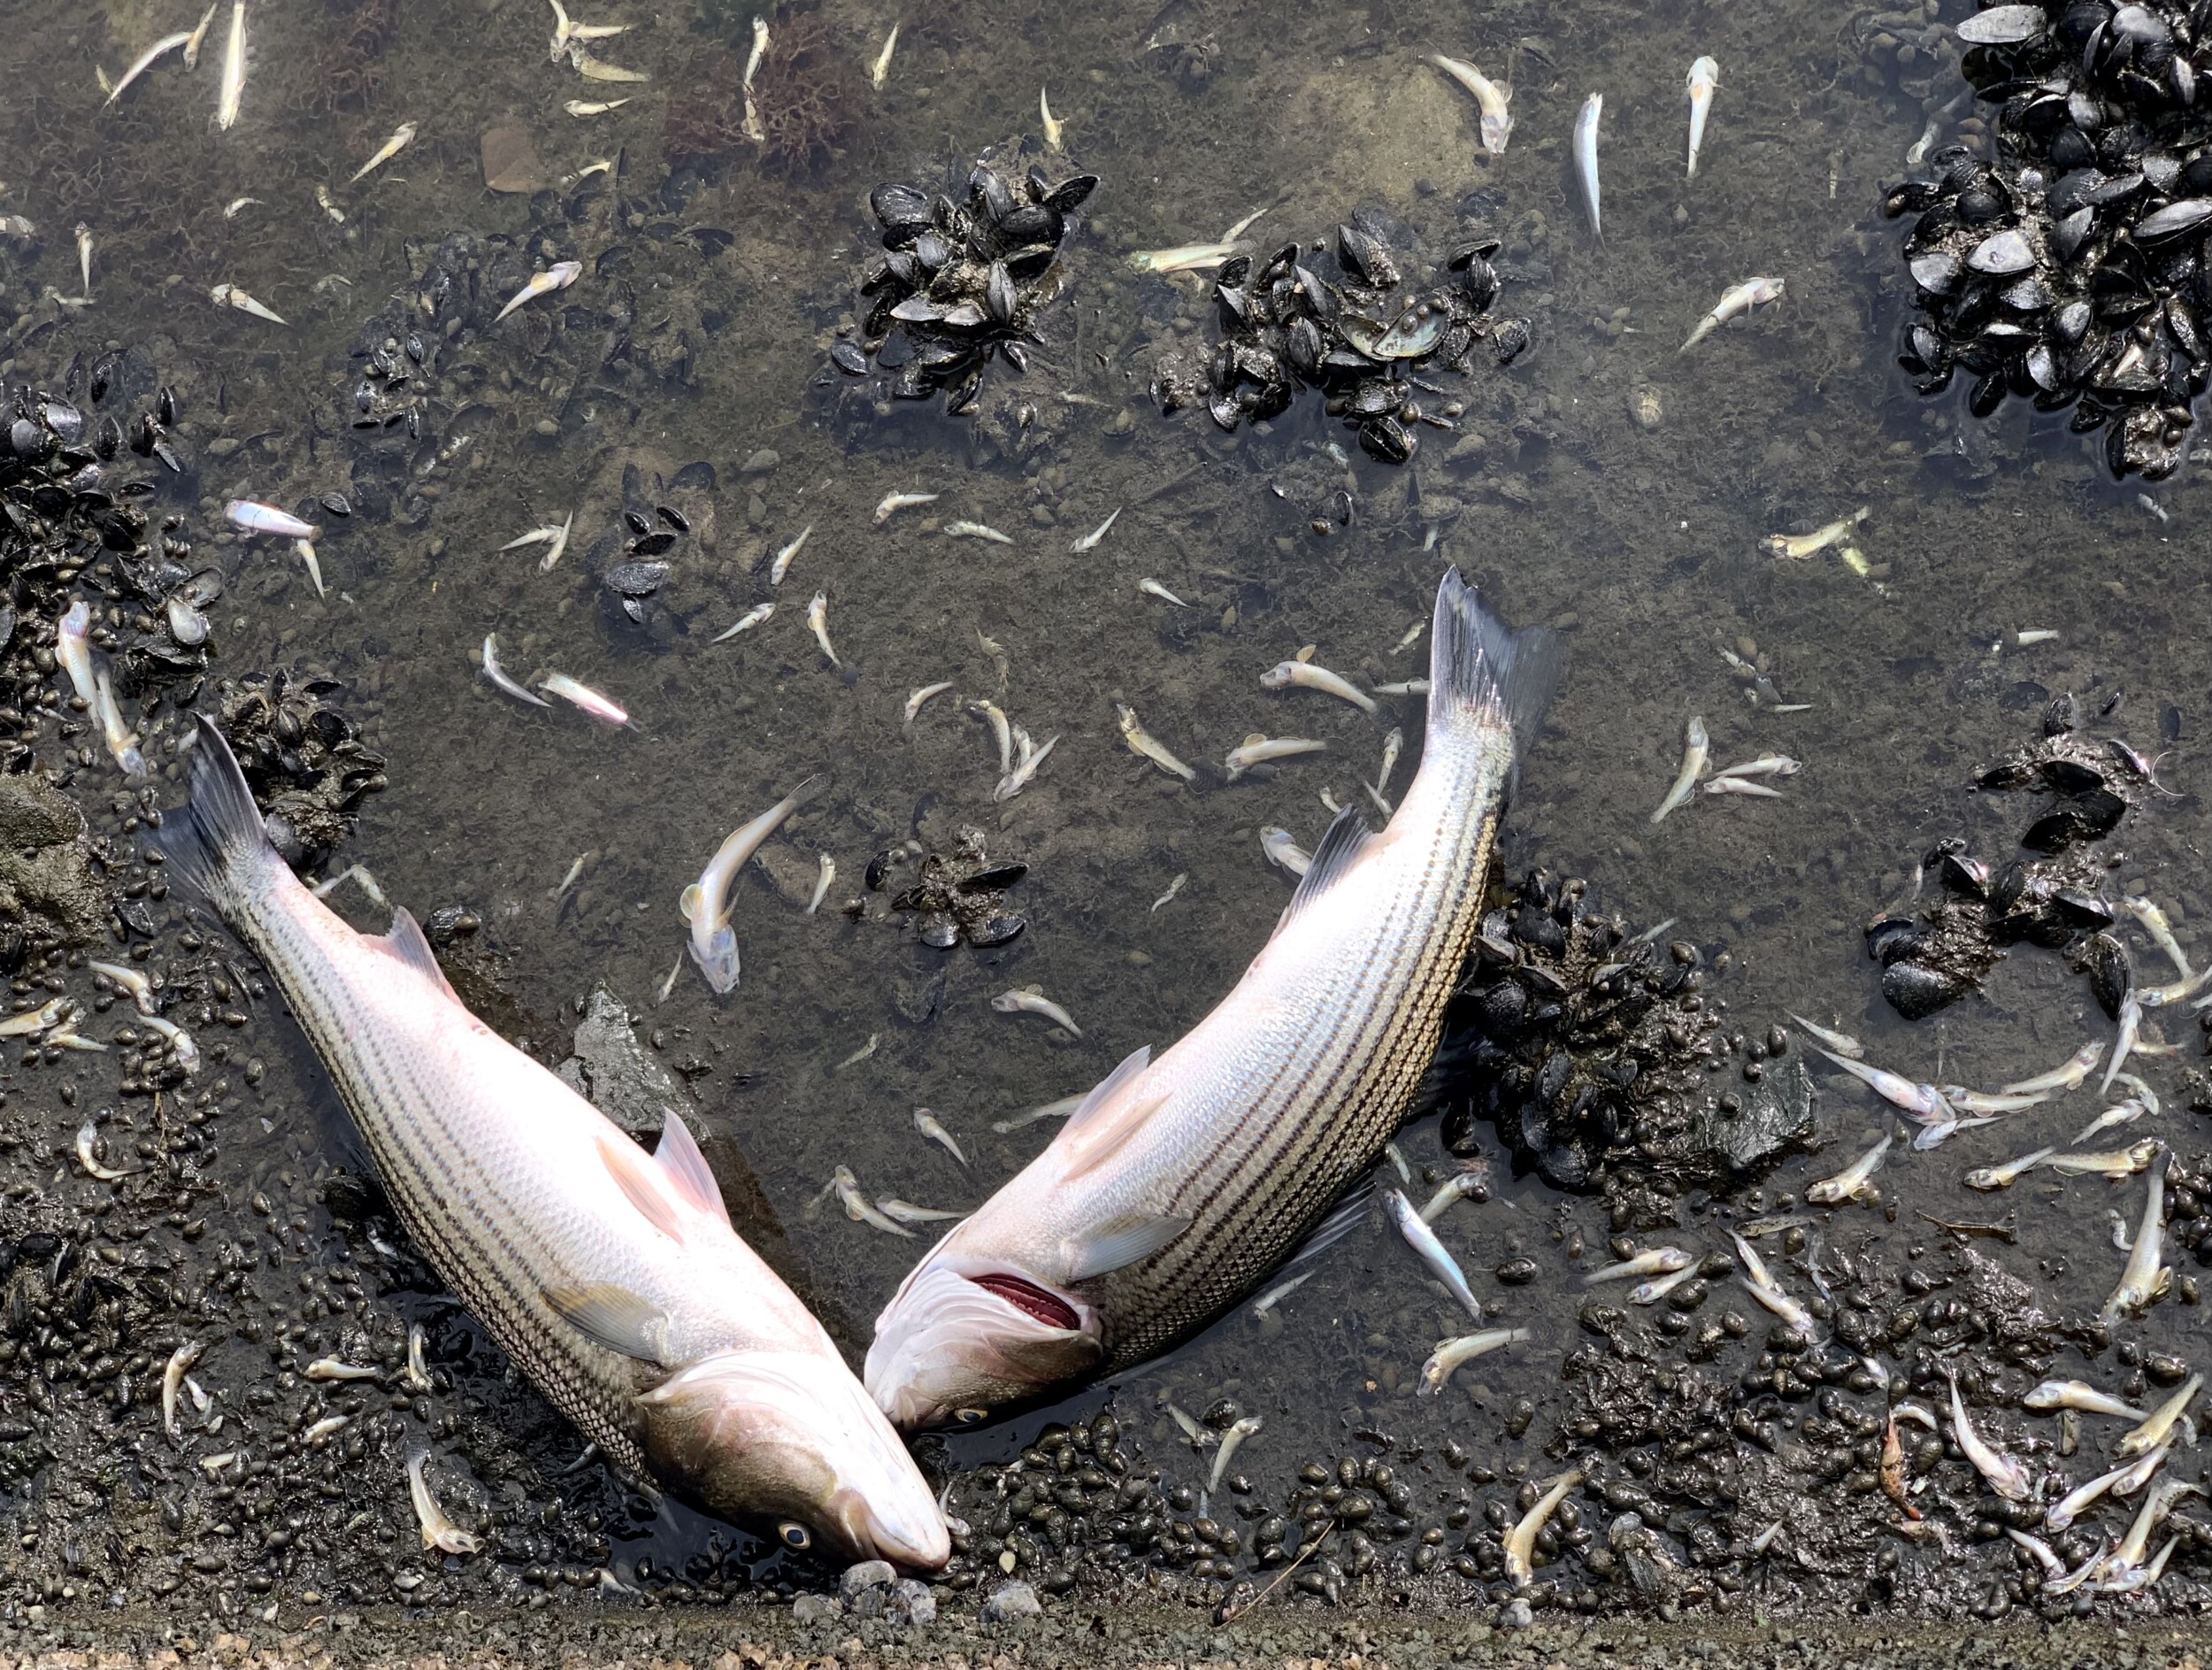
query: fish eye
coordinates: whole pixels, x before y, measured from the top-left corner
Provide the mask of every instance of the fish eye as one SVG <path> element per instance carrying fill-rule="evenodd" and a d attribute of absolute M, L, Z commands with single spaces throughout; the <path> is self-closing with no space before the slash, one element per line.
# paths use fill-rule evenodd
<path fill-rule="evenodd" d="M 784 1547 L 795 1551 L 803 1551 L 810 1547 L 813 1540 L 810 1531 L 804 1526 L 793 1521 L 783 1521 L 778 1525 L 778 1536 Z"/>
<path fill-rule="evenodd" d="M 972 1427 L 981 1424 L 987 1417 L 987 1411 L 979 1408 L 965 1407 L 954 1411 L 952 1418 L 956 1426 Z"/>

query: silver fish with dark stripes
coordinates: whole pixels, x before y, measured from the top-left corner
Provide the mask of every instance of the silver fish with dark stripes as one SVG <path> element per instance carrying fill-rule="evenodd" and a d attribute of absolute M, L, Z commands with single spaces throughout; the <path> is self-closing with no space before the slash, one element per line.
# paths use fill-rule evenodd
<path fill-rule="evenodd" d="M 1554 651 L 1548 634 L 1510 634 L 1453 571 L 1441 581 L 1435 610 L 1427 734 L 1421 768 L 1385 831 L 1374 835 L 1348 810 L 1332 825 L 1271 939 L 1219 1006 L 1156 1062 L 1140 1049 L 1095 1088 L 1043 1153 L 925 1257 L 878 1320 L 864 1378 L 878 1403 L 903 1428 L 976 1421 L 995 1408 L 1156 1354 L 1227 1309 L 1268 1278 L 1376 1158 L 1396 1128 L 1433 1053 L 1447 999 L 1476 932 L 1482 883 L 1517 760 L 1550 691 Z"/>
<path fill-rule="evenodd" d="M 671 1112 L 657 1154 L 649 1155 L 583 1098 L 475 1019 L 454 995 L 413 917 L 400 910 L 385 936 L 360 935 L 313 897 L 270 846 L 250 793 L 221 734 L 203 719 L 190 762 L 191 801 L 162 828 L 171 878 L 204 898 L 266 966 L 348 1105 L 401 1218 L 434 1267 L 541 1391 L 617 1465 L 720 1515 L 780 1519 L 785 1543 L 803 1547 L 817 1531 L 845 1555 L 934 1570 L 949 1559 L 949 1532 L 923 1477 L 816 1320 L 732 1228 L 713 1175 L 683 1123 Z"/>

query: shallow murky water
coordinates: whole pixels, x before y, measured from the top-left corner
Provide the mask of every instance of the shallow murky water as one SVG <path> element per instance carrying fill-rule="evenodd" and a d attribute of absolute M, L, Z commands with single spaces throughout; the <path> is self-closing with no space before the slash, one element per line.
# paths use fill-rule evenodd
<path fill-rule="evenodd" d="M 670 112 L 715 87 L 751 14 L 675 0 L 598 47 L 634 87 L 548 63 L 546 10 L 524 0 L 257 5 L 240 124 L 212 124 L 219 38 L 189 74 L 172 57 L 103 110 L 95 75 L 193 19 L 166 1 L 18 7 L 2 42 L 1 210 L 27 216 L 36 242 L 0 242 L 0 373 L 52 381 L 76 353 L 144 348 L 182 405 L 164 508 L 234 576 L 218 617 L 216 672 L 277 664 L 329 672 L 353 691 L 391 781 L 342 858 L 422 914 L 462 904 L 504 961 L 498 1020 L 556 1051 L 603 981 L 690 1082 L 710 1132 L 735 1143 L 787 1239 L 787 1258 L 854 1354 L 922 1242 L 849 1221 L 819 1191 L 847 1164 L 869 1191 L 968 1207 L 1036 1153 L 1056 1127 L 992 1124 L 1079 1090 L 1202 1017 L 1265 939 L 1287 893 L 1256 832 L 1279 823 L 1309 845 L 1375 769 L 1387 724 L 1316 696 L 1260 688 L 1263 670 L 1300 650 L 1363 683 L 1425 672 L 1425 650 L 1396 647 L 1456 561 L 1516 623 L 1550 623 L 1567 643 L 1567 671 L 1505 841 L 1507 868 L 1560 871 L 1634 923 L 1673 929 L 1733 965 L 1714 990 L 1747 1030 L 1794 1010 L 1863 1036 L 1873 1058 L 1915 1078 L 1993 1085 L 2055 1063 L 2108 1024 L 2046 953 L 2001 964 L 1985 999 L 1909 1027 L 1878 997 L 1859 925 L 1909 886 L 1933 840 L 2006 857 L 2018 809 L 1965 793 L 1973 768 L 2031 735 L 2045 698 L 2125 695 L 2101 727 L 2154 750 L 2171 703 L 2162 799 L 2123 831 L 2115 881 L 2148 889 L 2193 948 L 2211 910 L 2193 748 L 2212 688 L 2191 529 L 2206 492 L 2193 469 L 2145 496 L 2109 481 L 2057 419 L 1990 425 L 1916 399 L 1893 370 L 1894 235 L 1874 213 L 1921 116 L 1863 73 L 1847 19 L 1828 7 L 924 6 L 905 19 L 885 87 L 865 76 L 891 12 L 833 2 L 813 14 L 841 61 L 839 143 L 818 168 L 764 171 L 746 150 L 671 174 Z M 1474 1280 L 1534 1340 L 1464 1373 L 1449 1395 L 1418 1405 L 1417 1366 L 1440 1334 L 1458 1331 L 1379 1220 L 1358 1232 L 1267 1323 L 1236 1312 L 1170 1358 L 1049 1413 L 1112 1406 L 1171 1479 L 1204 1481 L 1157 1405 L 1229 1397 L 1264 1414 L 1239 1467 L 1278 1496 L 1297 1466 L 1363 1428 L 1541 1471 L 1581 1293 L 1563 1244 L 1602 1251 L 1601 1214 L 1530 1181 L 1445 1220 Z M 1457 429 L 1390 469 L 1308 399 L 1262 435 L 1161 416 L 1147 397 L 1156 353 L 1211 327 L 1196 281 L 1133 276 L 1127 252 L 1214 237 L 1254 208 L 1265 241 L 1324 237 L 1356 206 L 1407 221 L 1430 252 L 1479 230 L 1502 241 L 1500 312 L 1527 317 L 1535 344 L 1469 379 Z M 903 411 L 894 423 L 837 422 L 823 355 L 870 242 L 864 197 L 879 180 L 932 181 L 1034 130 L 1040 83 L 1067 125 L 1067 161 L 1104 180 L 1064 258 L 1071 287 L 1021 387 L 1035 418 L 1017 452 L 977 445 L 972 423 Z M 526 272 L 562 258 L 584 263 L 574 288 L 475 337 L 432 381 L 419 435 L 351 427 L 363 325 L 449 233 L 493 239 Z M 1030 927 L 1010 945 L 949 954 L 917 943 L 910 919 L 848 920 L 873 855 L 910 837 L 948 850 L 964 825 L 1031 873 L 1013 891 Z M 1880 1178 L 1890 1215 L 1846 1207 L 1822 1233 L 1891 1251 L 1941 1235 L 1918 1220 L 1996 1218 L 1956 1181 L 1968 1169 L 2069 1135 L 2094 1112 L 2086 1093 L 1924 1154 L 1899 1154 Z M 2059 1311 L 2094 1312 L 2123 1258 L 2107 1210 L 2139 1214 L 2142 1186 L 2023 1184 L 2016 1245 L 1978 1244 Z M 326 1085 L 296 1033 L 265 1020 L 252 1040 L 270 1061 L 265 1136 L 240 1127 L 205 1166 L 232 1198 L 344 1161 Z M 833 779 L 739 885 L 741 989 L 718 1001 L 687 965 L 658 1000 L 681 943 L 678 892 L 735 825 L 812 772 Z M 693 525 L 641 626 L 597 583 L 631 472 Z M 1248 731 L 1306 735 L 1329 750 L 1256 781 L 1179 785 L 1125 750 L 1114 723 L 1125 701 L 1170 748 L 1218 762 Z M 1686 720 L 1709 725 L 1717 764 L 1780 751 L 1806 762 L 1778 801 L 1702 797 L 1655 828 Z M 327 596 L 276 542 L 240 545 L 219 523 L 234 493 L 288 504 L 325 490 L 362 504 L 318 543 Z M 488 632 L 518 676 L 565 670 L 620 701 L 634 724 L 612 730 L 499 695 L 473 658 Z M 1010 803 L 987 727 L 944 698 L 901 723 L 908 693 L 938 679 L 1058 746 L 1033 785 Z M 1517 127 L 1509 150 L 1479 156 L 1471 103 L 1421 58 L 1432 50 L 1511 65 Z M 1824 1080 L 1825 1152 L 1780 1173 L 1764 1202 L 1829 1174 L 1882 1127 L 1860 1093 Z M 1868 507 L 1855 539 L 1879 576 L 1773 559 L 1758 542 Z M 1603 242 L 1576 200 L 1567 135 L 1586 94 L 1605 92 Z M 1721 291 L 1755 273 L 1781 276 L 1787 300 L 1678 355 Z M 1687 63 L 1710 52 L 1723 66 L 1694 181 L 1683 169 Z M 486 130 L 519 129 L 541 194 L 486 189 Z M 2146 1068 L 2167 1111 L 2142 1129 L 2186 1143 L 2183 1061 Z M 1041 1414 L 931 1451 L 962 1462 L 1011 1456 Z M 1721 650 L 1759 658 L 1793 713 L 1748 704 Z M 988 1000 L 1036 984 L 1072 1012 L 1080 1038 Z M 281 327 L 213 306 L 211 289 L 241 287 L 290 322 Z M 2183 1351 L 2193 1316 L 2170 1302 L 2139 1336 Z M 960 1137 L 965 1170 L 913 1133 L 925 1105 Z M 403 120 L 419 136 L 367 180 L 347 179 Z M 707 1532 L 672 1510 L 654 1543 L 681 1558 Z M 1402 1139 L 1412 1166 L 1448 1168 L 1432 1123 Z M 540 1412 L 532 1458 L 565 1466 L 570 1440 Z M 573 517 L 561 564 L 522 533 Z M 1003 529 L 1012 545 L 945 538 L 939 519 Z M 929 491 L 936 504 L 876 522 L 889 491 Z M 91 229 L 91 305 L 81 289 L 73 224 Z M 1540 1274 L 1502 1289 L 1488 1274 L 1525 1252 Z M 772 594 L 764 558 L 811 529 Z M 1720 1224 L 1694 1214 L 1678 1238 L 1723 1249 Z M 841 672 L 810 635 L 818 590 Z M 1540 1406 L 1524 1442 L 1501 1422 L 1523 1398 Z M 764 627 L 709 642 L 772 596 Z"/>

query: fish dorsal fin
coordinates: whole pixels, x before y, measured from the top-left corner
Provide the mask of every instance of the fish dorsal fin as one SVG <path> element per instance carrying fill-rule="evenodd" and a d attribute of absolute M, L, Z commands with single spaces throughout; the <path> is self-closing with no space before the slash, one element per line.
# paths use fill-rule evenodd
<path fill-rule="evenodd" d="M 664 1125 L 654 1158 L 666 1181 L 696 1209 L 727 1224 L 730 1220 L 717 1181 L 703 1153 L 680 1114 L 672 1107 L 664 1109 Z"/>
<path fill-rule="evenodd" d="M 596 1139 L 600 1157 L 608 1173 L 626 1197 L 655 1228 L 680 1244 L 685 1239 L 683 1226 L 665 1172 L 626 1138 L 602 1134 Z"/>
<path fill-rule="evenodd" d="M 641 1297 L 612 1282 L 550 1287 L 543 1289 L 546 1301 L 571 1325 L 611 1351 L 665 1366 L 670 1320 L 665 1313 Z"/>
<path fill-rule="evenodd" d="M 1189 1227 L 1193 1219 L 1187 1215 L 1133 1212 L 1115 1218 L 1078 1235 L 1064 1237 L 1061 1244 L 1066 1265 L 1065 1281 L 1074 1282 L 1105 1274 L 1134 1264 L 1156 1254 Z"/>
<path fill-rule="evenodd" d="M 459 1002 L 416 919 L 403 907 L 395 912 L 386 935 L 375 943 L 399 962 L 426 977 L 449 999 Z"/>
<path fill-rule="evenodd" d="M 1351 868 L 1362 854 L 1371 836 L 1357 810 L 1348 807 L 1337 815 L 1312 852 L 1309 867 L 1275 928 L 1278 934 Z"/>
<path fill-rule="evenodd" d="M 1126 1057 L 1087 1094 L 1065 1122 L 1059 1140 L 1069 1140 L 1086 1128 L 1087 1122 L 1093 1120 L 1118 1091 L 1146 1070 L 1149 1064 L 1149 1045 L 1141 1046 Z"/>
<path fill-rule="evenodd" d="M 1169 1098 L 1166 1094 L 1147 1097 L 1125 1097 L 1121 1095 L 1150 1066 L 1148 1045 L 1131 1053 L 1085 1097 L 1054 1143 L 1064 1160 L 1063 1182 L 1072 1182 L 1091 1173 L 1110 1158 Z"/>

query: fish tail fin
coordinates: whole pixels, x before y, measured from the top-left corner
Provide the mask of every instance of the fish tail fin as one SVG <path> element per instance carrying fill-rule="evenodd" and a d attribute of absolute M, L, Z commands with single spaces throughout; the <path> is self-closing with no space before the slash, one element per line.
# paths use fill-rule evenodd
<path fill-rule="evenodd" d="M 188 757 L 188 803 L 168 817 L 158 834 L 169 879 L 201 898 L 227 918 L 244 902 L 249 881 L 267 863 L 278 862 L 249 785 L 226 738 L 211 721 L 203 715 L 197 720 L 196 743 Z"/>
<path fill-rule="evenodd" d="M 1427 720 L 1431 746 L 1446 735 L 1510 729 L 1517 763 L 1532 744 L 1558 680 L 1558 650 L 1554 634 L 1538 627 L 1514 633 L 1494 614 L 1455 567 L 1447 572 L 1439 588 L 1432 632 L 1431 687 Z"/>

